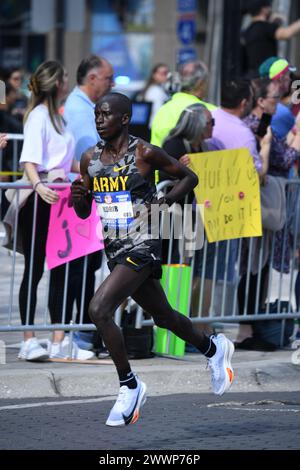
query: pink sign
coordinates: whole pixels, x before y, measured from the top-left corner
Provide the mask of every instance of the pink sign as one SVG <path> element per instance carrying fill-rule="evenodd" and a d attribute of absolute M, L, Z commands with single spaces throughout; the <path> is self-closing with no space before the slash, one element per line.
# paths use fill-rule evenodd
<path fill-rule="evenodd" d="M 77 216 L 73 207 L 70 188 L 59 191 L 60 199 L 56 204 L 52 205 L 51 209 L 46 248 L 46 256 L 48 268 L 50 269 L 78 258 L 100 250 L 104 247 L 102 238 L 102 232 L 100 219 L 97 214 L 95 202 L 93 200 L 91 215 L 86 219 L 82 219 Z"/>

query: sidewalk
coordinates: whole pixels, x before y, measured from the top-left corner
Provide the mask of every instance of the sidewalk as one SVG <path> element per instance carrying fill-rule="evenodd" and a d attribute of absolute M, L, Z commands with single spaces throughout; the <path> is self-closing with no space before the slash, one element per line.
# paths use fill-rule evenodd
<path fill-rule="evenodd" d="M 23 335 L 14 331 L 9 333 L 0 333 L 0 340 L 4 341 L 6 348 L 6 364 L 2 364 L 0 348 L 0 397 L 9 399 L 47 397 L 78 397 L 115 395 L 118 389 L 118 384 L 116 372 L 110 360 L 98 365 L 66 363 L 32 363 L 17 360 L 18 347 Z M 300 365 L 293 365 L 291 361 L 292 350 L 281 350 L 276 352 L 266 353 L 253 351 L 237 351 L 233 357 L 233 363 L 235 374 L 235 380 L 231 392 L 266 391 L 300 391 Z M 147 384 L 150 395 L 163 395 L 183 393 L 206 393 L 210 391 L 210 374 L 206 367 L 206 359 L 200 354 L 189 354 L 181 359 L 176 359 L 157 357 L 151 359 L 131 361 L 132 367 L 143 379 Z M 7 320 L 7 307 L 10 289 L 11 258 L 0 249 L 1 272 L 0 277 L 0 323 L 6 324 Z M 16 281 L 14 290 L 12 316 L 12 324 L 19 324 L 18 293 L 18 288 L 23 268 L 22 257 L 17 257 L 16 268 Z M 36 317 L 37 321 L 43 321 L 45 309 L 45 286 L 48 272 L 40 282 Z M 231 339 L 235 339 L 235 332 L 232 325 L 224 325 L 226 335 Z M 48 332 L 38 334 L 39 339 L 48 338 Z"/>
<path fill-rule="evenodd" d="M 40 363 L 31 363 L 17 360 L 18 347 L 12 344 L 7 346 L 6 353 L 6 364 L 0 364 L 0 398 L 13 399 L 47 397 L 72 397 L 103 396 L 115 395 L 118 389 L 117 375 L 110 359 L 103 360 L 98 365 L 48 362 Z M 235 380 L 230 392 L 261 392 L 300 391 L 300 365 L 292 365 L 291 360 L 291 350 L 281 350 L 269 353 L 254 351 L 237 351 L 233 357 L 233 365 L 235 373 Z M 150 396 L 184 393 L 206 393 L 210 391 L 210 374 L 206 367 L 206 359 L 200 354 L 187 354 L 183 359 L 175 359 L 164 357 L 156 357 L 149 359 L 131 361 L 132 368 L 140 375 L 147 384 Z M 0 335 L 2 340 L 8 335 Z"/>

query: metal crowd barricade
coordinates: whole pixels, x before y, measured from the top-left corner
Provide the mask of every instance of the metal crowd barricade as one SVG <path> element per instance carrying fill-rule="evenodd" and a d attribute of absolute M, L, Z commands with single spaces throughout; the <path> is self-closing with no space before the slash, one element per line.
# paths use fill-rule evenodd
<path fill-rule="evenodd" d="M 46 280 L 43 311 L 43 315 L 36 316 L 38 321 L 33 325 L 29 324 L 29 314 L 33 266 L 33 258 L 31 256 L 29 272 L 29 292 L 26 309 L 26 325 L 21 325 L 18 311 L 14 311 L 13 307 L 14 303 L 14 296 L 17 291 L 18 294 L 18 287 L 16 290 L 16 270 L 17 262 L 19 266 L 23 264 L 23 259 L 17 252 L 17 238 L 19 214 L 16 210 L 15 218 L 13 242 L 13 247 L 11 259 L 11 270 L 8 300 L 4 298 L 3 292 L 1 292 L 1 302 L 3 306 L 6 305 L 8 313 L 7 321 L 1 319 L 0 324 L 0 332 L 15 331 L 39 331 L 68 330 L 72 331 L 77 330 L 96 330 L 95 325 L 90 323 L 83 323 L 85 284 L 88 266 L 87 261 L 87 256 L 85 256 L 83 270 L 81 293 L 81 302 L 79 316 L 79 323 L 75 324 L 74 319 L 74 309 L 73 312 L 73 318 L 69 324 L 65 323 L 66 315 L 67 289 L 69 277 L 69 263 L 66 263 L 66 267 L 64 285 L 62 320 L 60 324 L 51 324 L 47 321 L 48 313 L 48 300 L 50 280 L 49 271 L 45 270 L 44 275 Z M 34 250 L 35 237 L 38 236 L 37 213 L 37 193 L 34 194 L 33 223 L 32 229 L 33 235 L 31 245 L 31 254 Z M 0 183 L 0 191 L 10 188 L 17 189 L 16 195 L 17 201 L 17 206 L 19 206 L 19 190 L 32 188 L 32 186 L 18 183 Z M 62 189 L 71 185 L 69 183 L 52 183 L 47 185 L 54 189 Z M 105 264 L 102 263 L 100 274 L 100 282 L 104 281 L 104 272 Z M 7 254 L 5 248 L 1 248 L 1 255 L 3 259 Z M 3 275 L 0 271 L 1 285 L 5 280 Z M 2 225 L 1 235 L 4 239 L 4 229 Z M 1 263 L 3 267 L 5 263 Z"/>
<path fill-rule="evenodd" d="M 266 311 L 262 312 L 259 300 L 259 289 L 256 289 L 254 302 L 256 310 L 251 315 L 247 310 L 249 295 L 254 295 L 250 291 L 250 279 L 253 256 L 254 239 L 247 239 L 249 244 L 248 254 L 246 260 L 242 249 L 243 243 L 242 239 L 234 241 L 216 242 L 213 261 L 208 258 L 209 243 L 205 239 L 202 251 L 202 271 L 200 276 L 201 282 L 198 297 L 198 314 L 191 316 L 191 320 L 196 323 L 235 323 L 239 323 L 266 320 L 277 320 L 300 319 L 300 313 L 297 309 L 293 293 L 294 289 L 296 269 L 295 264 L 297 257 L 297 251 L 300 247 L 295 237 L 291 249 L 290 274 L 283 273 L 285 246 L 289 222 L 285 224 L 283 231 L 283 238 L 284 242 L 281 257 L 281 269 L 279 273 L 273 269 L 275 250 L 275 232 L 272 233 L 269 245 L 269 253 L 268 260 L 270 267 L 270 272 L 267 284 L 267 292 L 265 296 Z M 213 263 L 213 272 L 211 282 L 211 301 L 208 315 L 202 317 L 201 313 L 203 308 L 205 292 L 205 269 L 208 262 Z M 244 308 L 242 312 L 238 312 L 238 292 L 241 268 L 243 263 L 247 266 L 246 273 L 246 285 L 244 301 Z M 260 287 L 264 256 L 264 247 L 262 241 L 259 248 L 257 268 L 257 285 Z M 229 256 L 234 243 L 236 252 L 234 266 L 234 279 L 229 282 L 228 277 Z M 293 184 L 300 193 L 300 179 L 287 181 L 287 202 L 290 197 L 290 190 Z M 217 275 L 217 267 L 222 255 L 224 259 L 224 273 L 221 283 Z M 300 217 L 296 211 L 294 223 L 294 233 L 299 231 Z M 277 312 L 270 313 L 270 302 L 278 299 Z M 280 301 L 288 301 L 288 311 L 284 312 L 280 311 Z M 171 237 L 169 248 L 168 264 L 172 262 L 171 257 L 174 239 Z M 194 285 L 191 285 L 189 294 L 190 304 L 190 312 L 192 312 L 191 300 L 195 293 L 191 294 Z M 170 182 L 163 182 L 159 188 L 164 191 L 168 188 Z M 189 261 L 193 271 L 196 262 L 195 255 Z M 226 249 L 219 256 L 219 249 L 221 242 Z M 141 323 L 146 326 L 152 324 L 150 319 Z M 183 263 L 182 255 L 179 264 Z M 300 204 L 300 195 L 297 202 Z M 285 326 L 282 322 L 282 331 Z"/>
<path fill-rule="evenodd" d="M 263 314 L 260 310 L 259 289 L 255 294 L 255 312 L 250 315 L 247 308 L 250 291 L 251 262 L 253 255 L 254 239 L 248 239 L 248 257 L 244 259 L 242 240 L 215 243 L 213 260 L 209 252 L 210 248 L 206 239 L 201 252 L 202 267 L 199 292 L 194 293 L 194 281 L 193 276 L 187 293 L 191 320 L 197 323 L 238 323 L 263 320 L 300 318 L 300 311 L 292 311 L 292 307 L 295 303 L 293 293 L 295 278 L 295 255 L 298 248 L 296 237 L 291 250 L 291 267 L 290 274 L 283 274 L 284 258 L 284 248 L 282 252 L 281 269 L 279 273 L 270 268 L 266 297 L 266 310 Z M 86 257 L 84 263 L 82 283 L 82 292 L 79 323 L 75 323 L 74 313 L 70 324 L 65 324 L 66 314 L 67 286 L 69 277 L 69 264 L 65 273 L 65 285 L 62 316 L 62 321 L 58 324 L 49 324 L 48 315 L 49 272 L 45 271 L 44 275 L 47 279 L 44 291 L 45 303 L 43 307 L 43 315 L 36 315 L 37 322 L 33 325 L 29 325 L 29 313 L 30 297 L 27 304 L 27 320 L 26 325 L 21 325 L 18 309 L 14 309 L 14 297 L 18 291 L 17 284 L 19 280 L 16 267 L 22 267 L 23 259 L 17 254 L 16 247 L 18 213 L 16 213 L 14 239 L 14 244 L 11 259 L 11 269 L 8 290 L 1 293 L 1 300 L 2 306 L 7 306 L 8 317 L 0 316 L 0 332 L 19 331 L 42 331 L 65 330 L 69 331 L 80 330 L 95 330 L 95 325 L 83 323 L 84 307 L 84 292 L 88 266 Z M 242 262 L 247 265 L 246 272 L 245 306 L 243 312 L 239 312 L 237 297 Z M 205 279 L 205 269 L 209 262 L 212 267 L 212 274 L 210 295 L 211 299 L 209 310 L 205 317 L 201 314 L 206 294 Z M 194 254 L 182 250 L 182 244 L 179 239 L 179 265 L 189 264 L 193 273 L 198 261 Z M 170 220 L 170 235 L 167 264 L 172 264 L 172 256 L 174 248 L 174 232 L 176 228 L 175 219 L 176 215 L 173 210 Z M 271 299 L 288 300 L 289 307 L 287 312 L 279 312 L 280 306 L 278 301 L 278 313 L 270 313 L 269 308 Z M 264 248 L 262 242 L 258 253 L 257 284 L 260 285 L 264 256 Z M 140 328 L 144 325 L 149 325 L 153 324 L 152 320 L 145 320 L 142 309 L 138 308 L 135 327 Z M 0 183 L 0 191 L 11 187 L 19 189 L 32 187 L 29 185 L 21 185 L 17 183 Z M 269 246 L 270 251 L 269 258 L 271 268 L 273 265 L 275 242 L 275 234 L 273 233 Z M 229 279 L 229 267 L 232 257 L 233 250 L 235 250 L 234 261 L 234 279 Z M 106 276 L 105 261 L 103 260 L 98 280 L 100 284 Z M 161 183 L 158 187 L 159 191 L 165 192 L 173 183 L 168 181 Z M 224 267 L 224 274 L 222 280 L 218 279 L 218 264 L 221 259 Z M 36 232 L 36 219 L 37 197 L 35 193 L 34 207 L 33 232 Z M 122 313 L 119 308 L 115 314 L 115 322 L 120 326 Z M 182 226 L 186 227 L 188 215 L 184 208 Z M 196 297 L 198 305 L 198 312 L 192 312 L 192 304 Z M 179 284 L 177 288 L 177 306 L 182 294 Z M 5 275 L 0 268 L 0 280 L 1 284 L 5 283 Z M 296 211 L 295 230 L 297 232 L 300 221 Z M 49 185 L 54 188 L 68 186 L 65 183 Z M 32 281 L 33 258 L 30 268 L 30 286 Z M 294 185 L 299 186 L 299 180 L 289 182 L 288 186 Z M 0 248 L 1 257 L 7 256 L 5 249 Z M 167 215 L 162 213 L 162 225 Z M 34 236 L 31 247 L 34 248 Z M 287 223 L 284 230 L 288 230 Z M 129 308 L 133 305 L 130 301 Z M 9 293 L 7 297 L 3 294 Z"/>

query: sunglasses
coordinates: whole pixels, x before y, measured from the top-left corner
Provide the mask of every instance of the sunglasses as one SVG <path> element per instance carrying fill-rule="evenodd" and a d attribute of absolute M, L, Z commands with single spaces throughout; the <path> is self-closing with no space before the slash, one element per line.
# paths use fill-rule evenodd
<path fill-rule="evenodd" d="M 207 124 L 210 124 L 213 128 L 215 125 L 215 120 L 213 117 L 210 121 L 209 120 Z"/>
<path fill-rule="evenodd" d="M 269 95 L 271 96 L 266 96 L 267 99 L 274 99 L 279 100 L 281 97 L 281 95 Z"/>

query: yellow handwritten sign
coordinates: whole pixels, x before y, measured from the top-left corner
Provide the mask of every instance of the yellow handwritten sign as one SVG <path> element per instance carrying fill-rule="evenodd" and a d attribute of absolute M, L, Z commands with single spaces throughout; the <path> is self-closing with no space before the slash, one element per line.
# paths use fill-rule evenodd
<path fill-rule="evenodd" d="M 197 203 L 204 206 L 204 224 L 207 237 L 209 242 L 213 242 L 244 237 L 262 236 L 261 211 L 259 185 L 259 179 L 250 152 L 245 148 L 236 149 L 203 153 L 190 154 L 190 166 L 199 178 L 199 185 L 194 189 Z"/>

